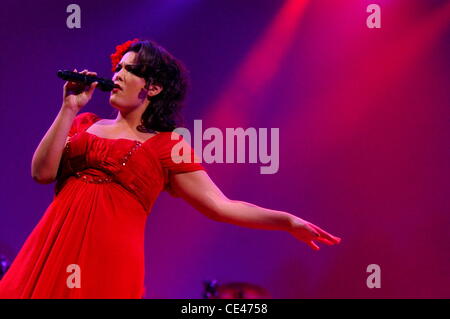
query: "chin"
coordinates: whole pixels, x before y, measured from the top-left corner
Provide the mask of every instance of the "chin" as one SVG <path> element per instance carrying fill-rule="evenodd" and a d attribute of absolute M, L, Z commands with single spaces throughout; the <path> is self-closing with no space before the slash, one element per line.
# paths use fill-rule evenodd
<path fill-rule="evenodd" d="M 110 105 L 115 108 L 120 110 L 121 109 L 125 108 L 124 107 L 118 100 L 115 96 L 110 96 L 109 101 Z"/>
<path fill-rule="evenodd" d="M 129 111 L 134 108 L 129 106 L 131 105 L 125 105 L 117 102 L 114 98 L 110 98 L 109 102 L 111 106 L 119 111 Z"/>

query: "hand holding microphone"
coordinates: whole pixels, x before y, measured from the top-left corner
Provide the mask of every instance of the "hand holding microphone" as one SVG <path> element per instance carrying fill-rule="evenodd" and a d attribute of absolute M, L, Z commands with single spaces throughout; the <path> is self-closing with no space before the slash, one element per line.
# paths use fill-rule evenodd
<path fill-rule="evenodd" d="M 86 105 L 92 97 L 93 93 L 95 89 L 99 82 L 93 82 L 88 84 L 81 82 L 75 82 L 71 80 L 67 81 L 64 85 L 63 90 L 63 107 L 67 107 L 76 113 L 78 113 L 80 109 Z M 80 73 L 76 73 L 82 76 L 96 76 L 96 72 L 88 72 L 88 70 L 84 70 Z M 75 68 L 73 73 L 78 72 Z"/>

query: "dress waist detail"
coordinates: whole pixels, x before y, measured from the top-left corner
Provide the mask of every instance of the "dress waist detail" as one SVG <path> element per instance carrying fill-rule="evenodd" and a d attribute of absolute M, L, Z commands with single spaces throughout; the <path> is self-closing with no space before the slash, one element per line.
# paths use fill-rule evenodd
<path fill-rule="evenodd" d="M 112 176 L 101 170 L 93 168 L 88 168 L 81 171 L 79 171 L 75 172 L 75 177 L 87 183 L 109 183 L 113 182 L 113 180 Z"/>

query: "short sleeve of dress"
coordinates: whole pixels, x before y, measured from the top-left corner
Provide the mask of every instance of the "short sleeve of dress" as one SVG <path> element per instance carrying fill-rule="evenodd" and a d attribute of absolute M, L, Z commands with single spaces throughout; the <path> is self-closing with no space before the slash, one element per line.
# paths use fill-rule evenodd
<path fill-rule="evenodd" d="M 161 138 L 159 148 L 159 159 L 163 168 L 166 173 L 166 178 L 164 190 L 168 191 L 171 196 L 178 197 L 178 196 L 170 186 L 170 175 L 184 173 L 202 170 L 206 170 L 200 162 L 201 160 L 187 141 L 180 135 L 176 133 L 165 132 L 160 134 L 166 135 Z"/>
<path fill-rule="evenodd" d="M 93 122 L 95 122 L 98 117 L 97 115 L 91 112 L 85 112 L 78 114 L 73 120 L 71 128 L 70 128 L 68 136 L 71 137 L 83 131 L 89 127 Z"/>

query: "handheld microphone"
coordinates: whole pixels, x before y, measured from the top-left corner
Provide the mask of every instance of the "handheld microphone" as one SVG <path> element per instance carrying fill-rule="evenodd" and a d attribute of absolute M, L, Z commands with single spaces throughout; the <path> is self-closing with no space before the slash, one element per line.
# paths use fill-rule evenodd
<path fill-rule="evenodd" d="M 82 83 L 86 85 L 90 85 L 94 82 L 98 82 L 97 86 L 100 90 L 105 91 L 112 91 L 116 87 L 120 87 L 114 84 L 113 80 L 97 77 L 98 76 L 87 75 L 67 70 L 60 70 L 57 72 L 57 76 L 62 79 L 67 81 L 74 82 Z"/>

